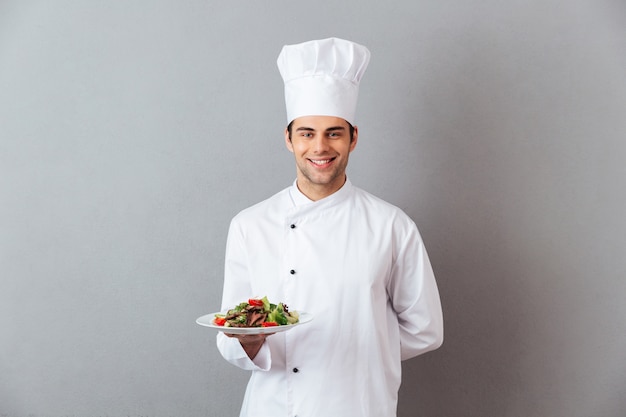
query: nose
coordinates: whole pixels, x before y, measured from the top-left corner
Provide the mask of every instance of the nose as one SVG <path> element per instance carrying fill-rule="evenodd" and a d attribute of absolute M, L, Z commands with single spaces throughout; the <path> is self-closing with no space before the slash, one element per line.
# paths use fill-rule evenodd
<path fill-rule="evenodd" d="M 322 135 L 318 135 L 320 136 L 316 137 L 313 145 L 313 149 L 316 154 L 318 154 L 326 152 L 329 148 L 329 146 L 327 138 Z"/>

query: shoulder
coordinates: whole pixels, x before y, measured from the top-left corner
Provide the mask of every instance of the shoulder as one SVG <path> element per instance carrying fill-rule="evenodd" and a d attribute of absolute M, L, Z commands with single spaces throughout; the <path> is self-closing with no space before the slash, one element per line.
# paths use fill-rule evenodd
<path fill-rule="evenodd" d="M 415 235 L 419 234 L 416 223 L 399 207 L 385 200 L 357 187 L 353 187 L 354 190 L 352 194 L 353 202 L 353 218 L 362 223 L 368 228 L 379 232 L 399 242 L 403 242 Z"/>
<path fill-rule="evenodd" d="M 377 213 L 379 215 L 402 222 L 413 223 L 412 219 L 400 208 L 393 204 L 362 189 L 357 187 L 353 187 L 354 192 L 353 193 L 355 204 L 362 207 L 365 210 Z"/>
<path fill-rule="evenodd" d="M 290 199 L 289 192 L 290 187 L 287 187 L 270 197 L 262 201 L 242 210 L 234 216 L 231 223 L 245 223 L 251 221 L 257 222 L 263 219 L 274 215 L 278 212 L 286 210 L 289 206 Z"/>

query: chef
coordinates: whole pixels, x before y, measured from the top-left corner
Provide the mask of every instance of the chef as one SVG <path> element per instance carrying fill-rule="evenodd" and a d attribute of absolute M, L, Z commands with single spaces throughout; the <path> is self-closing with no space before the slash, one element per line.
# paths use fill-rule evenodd
<path fill-rule="evenodd" d="M 286 303 L 289 309 L 312 314 L 313 321 L 273 335 L 237 335 L 218 333 L 217 348 L 227 361 L 251 373 L 240 415 L 244 417 L 396 417 L 398 392 L 401 381 L 401 361 L 438 348 L 443 342 L 443 319 L 437 286 L 425 247 L 414 222 L 400 209 L 353 185 L 346 175 L 347 160 L 359 141 L 355 113 L 360 82 L 369 62 L 371 52 L 363 46 L 343 39 L 331 38 L 284 46 L 278 58 L 278 67 L 284 82 L 288 124 L 284 134 L 286 147 L 294 154 L 296 178 L 293 184 L 264 201 L 242 211 L 232 219 L 227 240 L 222 308 L 228 309 L 254 296 L 267 296 L 270 301 Z"/>

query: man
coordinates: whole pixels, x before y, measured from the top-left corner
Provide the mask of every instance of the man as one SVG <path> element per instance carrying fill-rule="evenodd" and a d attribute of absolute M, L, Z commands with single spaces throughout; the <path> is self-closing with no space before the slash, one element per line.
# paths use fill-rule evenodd
<path fill-rule="evenodd" d="M 225 359 L 243 369 L 252 371 L 241 412 L 241 417 L 351 417 L 391 417 L 396 415 L 397 397 L 401 376 L 401 361 L 438 348 L 443 340 L 442 314 L 437 287 L 424 245 L 413 221 L 399 209 L 352 185 L 345 173 L 349 157 L 358 142 L 358 128 L 353 124 L 359 84 L 371 55 L 365 47 L 345 40 L 332 38 L 283 47 L 277 64 L 285 83 L 288 124 L 285 134 L 286 147 L 294 154 L 297 174 L 294 184 L 265 201 L 240 212 L 232 221 L 227 242 L 222 309 L 228 309 L 253 296 L 267 296 L 272 302 L 284 302 L 293 310 L 312 313 L 314 317 L 310 323 L 268 336 L 218 334 L 217 345 Z"/>

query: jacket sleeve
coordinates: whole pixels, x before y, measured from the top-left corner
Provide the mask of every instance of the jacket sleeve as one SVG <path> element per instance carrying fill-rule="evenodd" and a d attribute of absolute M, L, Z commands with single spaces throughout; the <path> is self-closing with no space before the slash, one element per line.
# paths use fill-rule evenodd
<path fill-rule="evenodd" d="M 231 338 L 226 336 L 220 331 L 217 336 L 217 347 L 222 356 L 230 363 L 244 370 L 248 370 L 252 371 L 256 370 L 265 371 L 269 370 L 271 365 L 271 357 L 269 347 L 265 342 L 253 360 L 248 357 L 238 340 L 235 338 Z"/>
<path fill-rule="evenodd" d="M 250 275 L 249 273 L 245 243 L 245 235 L 234 219 L 230 225 L 226 247 L 224 282 L 221 312 L 233 307 L 249 297 L 251 293 Z M 217 347 L 222 356 L 230 363 L 245 370 L 269 370 L 271 363 L 271 357 L 269 347 L 266 342 L 253 360 L 249 358 L 236 338 L 227 337 L 219 331 L 216 338 Z"/>
<path fill-rule="evenodd" d="M 441 304 L 438 290 L 433 271 L 422 239 L 415 225 L 412 220 L 407 219 L 406 223 L 394 231 L 394 258 L 388 289 L 393 309 L 396 311 L 399 326 L 401 347 L 401 359 L 405 360 L 438 348 L 443 342 L 443 318 Z"/>

